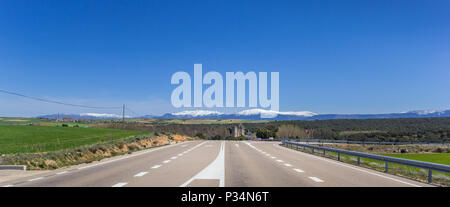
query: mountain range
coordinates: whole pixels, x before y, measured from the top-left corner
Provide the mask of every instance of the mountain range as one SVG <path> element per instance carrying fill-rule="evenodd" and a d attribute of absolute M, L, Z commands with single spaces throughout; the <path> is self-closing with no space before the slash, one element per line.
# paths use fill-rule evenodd
<path fill-rule="evenodd" d="M 450 117 L 450 110 L 420 110 L 396 113 L 376 114 L 319 114 L 307 111 L 280 112 L 260 109 L 251 109 L 235 113 L 224 113 L 216 111 L 199 110 L 185 111 L 173 113 L 168 113 L 160 116 L 154 115 L 149 115 L 138 117 L 133 117 L 127 116 L 124 118 L 137 118 L 144 119 L 148 118 L 171 119 L 231 119 L 254 120 L 318 120 L 341 119 L 372 119 L 395 118 L 415 118 L 438 117 Z M 84 113 L 82 114 L 60 114 L 59 118 L 68 117 L 75 119 L 121 119 L 123 115 L 109 114 Z M 56 113 L 51 115 L 46 115 L 38 117 L 47 118 L 55 118 L 59 116 Z M 273 117 L 271 118 L 261 118 L 263 117 Z"/>

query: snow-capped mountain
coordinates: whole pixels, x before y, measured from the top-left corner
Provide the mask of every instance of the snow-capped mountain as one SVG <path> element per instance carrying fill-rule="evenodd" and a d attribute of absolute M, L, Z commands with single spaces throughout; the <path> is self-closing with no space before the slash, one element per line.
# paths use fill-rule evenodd
<path fill-rule="evenodd" d="M 319 114 L 307 111 L 289 112 L 284 112 L 268 110 L 260 109 L 248 109 L 250 110 L 246 110 L 236 113 L 239 115 L 245 116 L 254 115 L 261 115 L 261 114 L 269 116 L 282 115 L 300 116 L 309 117 L 314 116 Z"/>
<path fill-rule="evenodd" d="M 438 117 L 450 117 L 450 110 L 420 110 L 396 113 L 376 114 L 319 114 L 307 111 L 298 111 L 282 112 L 260 109 L 248 109 L 250 110 L 245 110 L 235 113 L 223 113 L 218 111 L 198 110 L 183 111 L 179 112 L 165 114 L 160 116 L 156 115 L 150 115 L 139 117 L 134 117 L 126 116 L 126 118 L 150 118 L 173 119 L 232 119 L 255 120 L 316 120 L 339 119 L 370 119 L 393 118 L 415 118 Z M 69 117 L 75 119 L 118 119 L 122 118 L 122 115 L 112 114 L 83 113 L 79 115 L 69 114 L 70 115 L 62 114 L 59 115 L 60 118 Z M 57 113 L 52 115 L 40 116 L 46 118 L 57 118 Z"/>
<path fill-rule="evenodd" d="M 198 117 L 205 116 L 217 115 L 221 115 L 225 114 L 217 111 L 198 110 L 192 110 L 194 111 L 185 111 L 174 113 L 172 113 L 172 115 L 179 116 L 187 116 Z"/>
<path fill-rule="evenodd" d="M 421 110 L 398 113 L 374 114 L 319 114 L 307 111 L 298 111 L 282 112 L 259 109 L 251 109 L 238 112 L 237 113 L 227 114 L 215 111 L 206 111 L 202 110 L 198 111 L 186 111 L 174 113 L 169 113 L 159 117 L 154 117 L 156 118 L 177 119 L 175 118 L 184 119 L 234 119 L 257 120 L 316 120 L 339 119 L 369 119 L 392 118 L 405 118 L 446 117 L 450 117 L 450 110 Z M 265 117 L 274 117 L 272 118 L 263 118 Z"/>
<path fill-rule="evenodd" d="M 173 118 L 186 119 L 235 119 L 258 120 L 291 120 L 300 119 L 300 120 L 305 118 L 310 117 L 317 115 L 316 113 L 311 112 L 307 111 L 291 112 L 282 112 L 260 109 L 248 109 L 250 110 L 245 110 L 235 113 L 223 113 L 216 111 L 207 111 L 203 110 L 185 111 L 165 114 L 158 118 L 175 119 Z"/>

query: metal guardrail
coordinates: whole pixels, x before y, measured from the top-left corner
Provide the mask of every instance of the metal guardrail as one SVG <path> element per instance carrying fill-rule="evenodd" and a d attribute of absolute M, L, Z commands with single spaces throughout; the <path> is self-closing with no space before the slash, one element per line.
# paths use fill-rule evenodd
<path fill-rule="evenodd" d="M 384 142 L 364 141 L 358 141 L 342 140 L 338 140 L 318 139 L 294 139 L 294 140 L 299 142 L 314 143 L 330 143 L 347 144 L 351 144 L 380 145 L 427 145 L 446 146 L 450 146 L 450 143 L 446 143 L 426 142 Z"/>
<path fill-rule="evenodd" d="M 284 140 L 309 143 L 320 143 L 318 144 L 326 143 L 347 144 L 352 144 L 373 145 L 425 145 L 444 146 L 450 146 L 450 143 L 425 142 L 382 142 L 364 141 L 360 141 L 340 140 L 318 139 L 282 139 L 278 138 L 272 139 L 267 139 L 257 138 L 252 140 L 257 141 L 278 141 L 280 142 Z"/>
<path fill-rule="evenodd" d="M 284 140 L 281 142 L 288 147 L 300 149 L 298 148 L 302 146 L 304 151 L 307 148 L 311 148 L 314 154 L 314 150 L 319 150 L 323 151 L 324 156 L 327 151 L 337 153 L 338 155 L 338 161 L 340 161 L 340 155 L 343 154 L 357 157 L 358 166 L 360 163 L 360 158 L 366 158 L 385 162 L 385 172 L 388 172 L 389 168 L 389 163 L 393 163 L 426 169 L 428 170 L 428 182 L 431 183 L 432 181 L 432 170 L 443 172 L 450 173 L 450 166 L 448 165 L 438 164 L 426 162 L 405 159 L 385 156 L 353 151 L 331 148 L 318 146 L 305 144 Z"/>
<path fill-rule="evenodd" d="M 26 169 L 27 169 L 25 165 L 0 165 L 0 170 L 21 170 L 26 171 Z"/>

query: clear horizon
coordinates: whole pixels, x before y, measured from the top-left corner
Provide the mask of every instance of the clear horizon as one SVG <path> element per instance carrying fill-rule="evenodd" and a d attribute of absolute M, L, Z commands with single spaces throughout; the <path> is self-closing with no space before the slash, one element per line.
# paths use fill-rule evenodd
<path fill-rule="evenodd" d="M 267 1 L 218 1 L 214 3 L 206 1 L 181 1 L 159 2 L 135 1 L 131 2 L 77 1 L 7 1 L 0 3 L 0 89 L 40 98 L 79 105 L 120 107 L 125 104 L 137 115 L 159 115 L 167 113 L 191 110 L 208 110 L 232 113 L 250 108 L 173 108 L 170 103 L 170 95 L 175 86 L 170 84 L 171 75 L 178 71 L 186 71 L 193 77 L 193 64 L 202 63 L 204 72 L 215 71 L 224 74 L 229 71 L 280 72 L 280 111 L 308 111 L 320 114 L 373 114 L 396 113 L 418 110 L 450 110 L 449 82 L 450 72 L 450 22 L 450 1 L 339 1 L 308 1 L 273 4 Z M 89 109 L 41 102 L 7 94 L 0 93 L 0 117 L 32 117 L 56 113 L 71 114 L 94 113 L 121 114 L 121 109 Z"/>

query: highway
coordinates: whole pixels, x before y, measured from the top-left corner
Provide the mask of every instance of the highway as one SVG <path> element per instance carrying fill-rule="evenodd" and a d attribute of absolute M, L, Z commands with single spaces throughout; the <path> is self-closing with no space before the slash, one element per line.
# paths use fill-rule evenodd
<path fill-rule="evenodd" d="M 25 176 L 0 182 L 0 186 L 5 187 L 117 187 L 419 187 L 431 185 L 384 173 L 289 149 L 279 146 L 279 142 L 229 141 L 189 141 L 107 159 L 98 162 L 38 173 L 30 173 L 30 176 Z"/>

